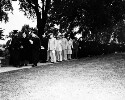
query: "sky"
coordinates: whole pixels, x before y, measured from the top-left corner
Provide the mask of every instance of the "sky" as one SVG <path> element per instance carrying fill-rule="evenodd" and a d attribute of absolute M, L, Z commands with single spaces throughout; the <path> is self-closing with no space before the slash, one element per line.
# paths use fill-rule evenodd
<path fill-rule="evenodd" d="M 11 32 L 13 30 L 21 30 L 21 29 L 24 24 L 28 24 L 32 27 L 35 27 L 36 25 L 36 19 L 32 20 L 28 19 L 25 15 L 24 17 L 24 13 L 20 11 L 19 10 L 19 4 L 18 6 L 19 2 L 17 1 L 12 1 L 12 5 L 14 9 L 13 14 L 11 13 L 9 13 L 8 17 L 9 15 L 9 22 L 8 22 L 5 24 L 4 22 L 0 22 L 0 28 L 1 26 L 4 30 L 5 28 L 4 33 L 6 35 L 10 34 L 8 33 Z"/>

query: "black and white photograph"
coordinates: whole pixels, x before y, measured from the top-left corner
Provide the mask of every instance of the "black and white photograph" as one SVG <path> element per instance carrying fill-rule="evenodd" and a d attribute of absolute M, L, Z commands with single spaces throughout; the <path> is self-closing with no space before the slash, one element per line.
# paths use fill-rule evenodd
<path fill-rule="evenodd" d="M 0 0 L 0 100 L 125 100 L 125 0 Z"/>

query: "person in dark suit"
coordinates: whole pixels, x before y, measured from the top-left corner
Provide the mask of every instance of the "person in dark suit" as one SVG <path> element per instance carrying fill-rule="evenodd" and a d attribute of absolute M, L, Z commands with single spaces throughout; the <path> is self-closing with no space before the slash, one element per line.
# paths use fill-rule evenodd
<path fill-rule="evenodd" d="M 73 39 L 73 53 L 72 57 L 73 59 L 77 59 L 78 57 L 78 53 L 79 43 L 76 37 Z"/>
<path fill-rule="evenodd" d="M 41 62 L 45 63 L 47 61 L 47 57 L 48 43 L 48 37 L 45 35 L 43 35 L 41 40 L 41 44 L 40 57 Z"/>
<path fill-rule="evenodd" d="M 81 58 L 83 57 L 84 53 L 84 42 L 82 37 L 80 38 L 79 39 L 79 44 L 78 48 L 79 46 L 78 51 L 78 57 Z"/>
<path fill-rule="evenodd" d="M 29 55 L 30 46 L 30 42 L 27 36 L 28 34 L 27 35 L 24 31 L 21 35 L 20 42 L 20 66 L 25 66 L 23 65 L 27 66 L 29 59 L 30 53 Z"/>
<path fill-rule="evenodd" d="M 31 44 L 32 56 L 32 63 L 33 63 L 32 67 L 38 66 L 37 65 L 37 64 L 39 60 L 39 55 L 41 46 L 40 42 L 40 38 L 35 34 L 34 35 L 34 31 L 33 31 L 29 34 L 31 35 L 30 40 L 29 40 Z"/>

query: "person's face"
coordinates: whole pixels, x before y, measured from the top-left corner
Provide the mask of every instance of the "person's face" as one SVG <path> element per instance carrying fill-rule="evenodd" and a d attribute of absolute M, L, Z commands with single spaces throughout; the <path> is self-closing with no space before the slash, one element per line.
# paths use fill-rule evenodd
<path fill-rule="evenodd" d="M 50 38 L 53 38 L 53 35 L 50 35 Z"/>
<path fill-rule="evenodd" d="M 19 34 L 15 34 L 16 38 L 18 35 Z"/>
<path fill-rule="evenodd" d="M 22 37 L 23 35 L 23 38 L 26 38 L 26 33 L 23 33 Z"/>
<path fill-rule="evenodd" d="M 70 38 L 68 35 L 67 39 L 69 40 Z"/>

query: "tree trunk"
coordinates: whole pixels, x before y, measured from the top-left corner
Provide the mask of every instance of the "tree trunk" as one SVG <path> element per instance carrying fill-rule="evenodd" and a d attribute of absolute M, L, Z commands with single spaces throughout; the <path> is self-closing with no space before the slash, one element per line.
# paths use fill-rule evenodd
<path fill-rule="evenodd" d="M 46 24 L 46 20 L 47 20 L 47 14 L 50 6 L 51 0 L 46 0 L 46 3 L 45 3 L 45 0 L 41 0 L 43 5 L 42 7 L 42 16 L 41 16 L 41 12 L 39 11 L 39 8 L 37 4 L 38 3 L 38 0 L 37 0 L 37 2 L 36 1 L 34 2 L 36 6 L 35 7 L 36 16 L 37 16 L 37 28 L 38 28 L 38 35 L 40 37 L 40 39 L 42 39 L 42 36 L 44 34 L 44 29 Z M 46 4 L 46 5 L 45 5 Z"/>
<path fill-rule="evenodd" d="M 44 34 L 43 23 L 41 16 L 41 15 L 40 11 L 39 14 L 37 16 L 37 22 L 38 34 L 39 38 L 42 39 L 42 35 Z"/>
<path fill-rule="evenodd" d="M 44 34 L 45 24 L 46 26 L 47 17 L 48 11 L 50 7 L 51 0 L 46 0 L 46 2 L 45 4 L 45 0 L 41 0 L 42 2 L 42 6 L 43 4 L 42 9 L 42 19 L 41 24 L 42 22 L 41 27 L 41 33 Z"/>
<path fill-rule="evenodd" d="M 2 21 L 2 6 L 0 1 L 0 21 Z"/>
<path fill-rule="evenodd" d="M 37 22 L 38 34 L 38 35 L 41 40 L 43 32 L 41 31 L 43 31 L 42 28 L 42 23 L 41 12 L 39 10 L 38 6 L 35 6 L 34 10 L 35 10 L 37 18 Z"/>

